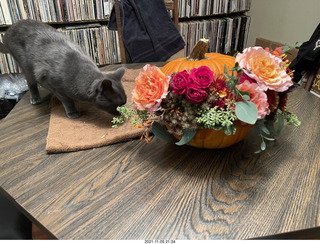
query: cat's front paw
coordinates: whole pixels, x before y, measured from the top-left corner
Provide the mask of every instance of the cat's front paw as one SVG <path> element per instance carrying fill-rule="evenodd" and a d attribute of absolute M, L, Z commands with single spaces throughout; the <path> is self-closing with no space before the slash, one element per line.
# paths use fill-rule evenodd
<path fill-rule="evenodd" d="M 67 115 L 68 118 L 73 119 L 80 117 L 80 113 L 78 111 L 74 111 L 72 112 L 68 112 Z"/>
<path fill-rule="evenodd" d="M 42 101 L 40 97 L 35 97 L 37 98 L 30 98 L 30 102 L 32 105 L 36 105 L 41 103 Z"/>

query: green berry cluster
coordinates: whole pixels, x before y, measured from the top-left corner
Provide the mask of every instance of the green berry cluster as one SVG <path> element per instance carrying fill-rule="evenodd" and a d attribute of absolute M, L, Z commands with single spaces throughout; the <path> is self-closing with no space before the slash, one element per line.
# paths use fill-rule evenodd
<path fill-rule="evenodd" d="M 204 110 L 200 110 L 198 115 L 197 122 L 201 127 L 206 128 L 215 128 L 218 126 L 224 127 L 228 127 L 232 125 L 236 119 L 237 118 L 234 111 L 231 106 L 230 103 L 227 103 L 226 109 L 221 109 L 220 107 L 216 106 L 215 107 Z"/>
<path fill-rule="evenodd" d="M 285 111 L 283 112 L 284 116 L 284 117 L 289 125 L 293 125 L 298 127 L 299 126 L 301 125 L 301 121 L 299 121 L 298 117 L 296 115 L 291 113 L 287 111 Z"/>
<path fill-rule="evenodd" d="M 149 114 L 144 110 L 137 110 L 130 108 L 126 105 L 122 105 L 122 106 L 117 107 L 117 111 L 119 112 L 120 116 L 115 117 L 114 116 L 112 121 L 113 125 L 112 127 L 114 128 L 118 128 L 120 124 L 127 123 L 125 122 L 131 121 L 131 125 L 132 124 L 135 126 L 140 125 L 147 121 L 149 118 Z"/>

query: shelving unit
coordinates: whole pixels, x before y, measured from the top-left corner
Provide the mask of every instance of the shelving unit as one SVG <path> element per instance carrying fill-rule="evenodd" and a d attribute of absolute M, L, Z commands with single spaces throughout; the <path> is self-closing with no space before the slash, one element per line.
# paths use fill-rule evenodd
<path fill-rule="evenodd" d="M 120 51 L 117 33 L 116 31 L 112 31 L 107 28 L 109 14 L 113 6 L 113 0 L 6 0 L 0 2 L 0 40 L 1 42 L 5 30 L 13 23 L 21 19 L 29 18 L 45 22 L 53 26 L 79 44 L 88 55 L 99 65 L 104 65 L 117 63 L 121 63 Z M 179 0 L 179 30 L 186 44 L 183 55 L 188 56 L 192 48 L 199 39 L 204 37 L 209 39 L 209 52 L 229 53 L 236 51 L 240 51 L 245 47 L 250 23 L 250 17 L 244 14 L 250 9 L 251 0 Z M 18 66 L 10 55 L 0 53 L 0 73 L 15 73 L 19 72 Z"/>
<path fill-rule="evenodd" d="M 12 0 L 8 1 L 0 1 L 0 42 L 2 40 L 5 30 L 12 24 L 19 20 L 28 18 L 44 22 L 51 25 L 77 43 L 81 46 L 85 53 L 89 55 L 98 66 L 117 63 L 120 63 L 120 56 L 118 39 L 116 31 L 112 31 L 107 28 L 109 13 L 113 6 L 113 0 Z M 10 55 L 0 53 L 0 67 L 1 73 L 16 73 L 20 71 L 16 63 Z"/>
<path fill-rule="evenodd" d="M 209 39 L 209 52 L 215 52 L 227 54 L 237 51 L 242 51 L 246 44 L 251 20 L 250 16 L 246 16 L 246 12 L 250 10 L 251 0 L 188 0 L 190 1 L 179 0 L 179 21 L 180 33 L 185 41 L 186 45 L 184 51 L 184 55 L 188 56 L 196 42 L 203 37 Z"/>

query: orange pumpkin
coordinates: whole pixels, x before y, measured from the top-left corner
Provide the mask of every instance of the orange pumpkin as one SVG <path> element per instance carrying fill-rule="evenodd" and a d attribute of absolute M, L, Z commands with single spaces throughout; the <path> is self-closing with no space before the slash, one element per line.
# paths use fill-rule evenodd
<path fill-rule="evenodd" d="M 179 58 L 175 60 L 171 61 L 162 67 L 161 71 L 166 74 L 176 72 L 180 72 L 184 70 L 190 70 L 194 68 L 197 68 L 201 66 L 206 66 L 210 68 L 215 74 L 219 74 L 224 73 L 224 66 L 226 65 L 228 72 L 235 64 L 235 57 L 230 56 L 217 53 L 205 53 L 208 49 L 208 39 L 201 39 L 194 47 L 189 57 L 183 58 Z"/>
<path fill-rule="evenodd" d="M 235 66 L 235 57 L 230 56 L 217 53 L 205 53 L 208 49 L 208 39 L 201 39 L 196 45 L 193 49 L 189 57 L 176 59 L 166 64 L 161 70 L 163 73 L 168 74 L 176 72 L 180 72 L 184 70 L 190 70 L 202 66 L 206 66 L 210 68 L 215 74 L 219 74 L 224 73 L 224 69 L 225 65 L 230 75 L 231 73 L 230 69 Z M 205 129 L 199 129 L 193 139 L 187 144 L 195 147 L 212 149 L 217 148 L 224 148 L 232 145 L 239 142 L 245 138 L 249 131 L 253 126 L 251 125 L 242 125 L 238 120 L 236 123 L 236 133 L 233 135 L 226 135 L 223 130 Z M 176 136 L 176 138 L 181 139 L 181 137 Z"/>
<path fill-rule="evenodd" d="M 187 145 L 194 146 L 194 147 L 211 149 L 228 147 L 239 142 L 245 138 L 249 132 L 249 130 L 254 126 L 248 124 L 244 125 L 240 124 L 237 120 L 236 125 L 236 133 L 233 135 L 226 135 L 223 131 L 222 129 L 218 130 L 210 129 L 199 129 L 196 134 L 193 138 Z M 175 135 L 176 138 L 180 140 L 182 138 L 180 137 Z"/>

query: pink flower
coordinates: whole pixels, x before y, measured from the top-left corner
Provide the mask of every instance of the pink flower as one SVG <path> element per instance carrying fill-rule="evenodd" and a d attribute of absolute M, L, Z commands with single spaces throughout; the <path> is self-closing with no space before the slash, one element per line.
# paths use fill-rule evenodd
<path fill-rule="evenodd" d="M 207 99 L 208 95 L 208 92 L 202 89 L 196 85 L 195 84 L 191 84 L 188 89 L 187 92 L 186 97 L 189 102 L 196 104 L 201 102 Z"/>
<path fill-rule="evenodd" d="M 170 76 L 166 76 L 158 67 L 147 64 L 143 68 L 143 69 L 135 80 L 136 85 L 132 93 L 132 99 L 135 104 L 136 109 L 141 110 L 146 110 L 150 113 L 156 111 L 159 107 L 163 99 L 167 96 L 170 78 Z"/>
<path fill-rule="evenodd" d="M 211 71 L 209 67 L 205 66 L 200 66 L 200 67 L 192 69 L 189 78 L 191 83 L 194 84 L 203 89 L 208 89 L 211 84 L 213 80 L 214 76 L 213 75 L 213 71 Z"/>
<path fill-rule="evenodd" d="M 293 85 L 292 79 L 286 72 L 286 70 L 282 64 L 282 60 L 261 47 L 249 47 L 251 48 L 246 48 L 243 52 L 238 54 L 235 61 L 238 62 L 240 67 L 245 68 L 244 71 L 251 79 L 255 80 L 264 91 L 268 89 L 273 90 L 280 92 L 286 91 L 289 87 Z"/>
<path fill-rule="evenodd" d="M 173 88 L 174 88 L 173 93 L 177 95 L 185 94 L 187 90 L 188 86 L 188 80 L 189 74 L 185 69 L 184 71 L 177 73 L 173 78 L 173 84 L 172 82 Z"/>
<path fill-rule="evenodd" d="M 269 106 L 267 99 L 268 99 L 266 93 L 261 89 L 257 83 L 251 83 L 247 80 L 242 83 L 236 86 L 239 90 L 249 92 L 250 94 L 250 101 L 254 103 L 257 106 L 258 110 L 258 118 L 256 119 L 262 119 L 267 115 L 270 113 Z"/>

